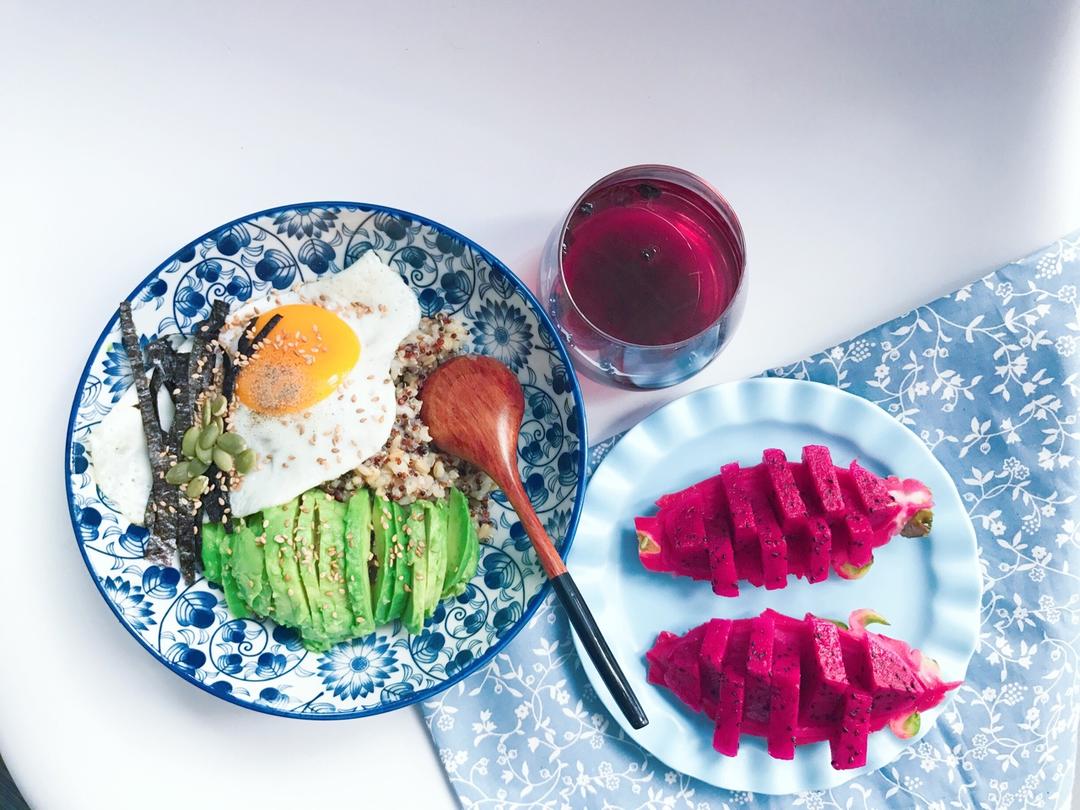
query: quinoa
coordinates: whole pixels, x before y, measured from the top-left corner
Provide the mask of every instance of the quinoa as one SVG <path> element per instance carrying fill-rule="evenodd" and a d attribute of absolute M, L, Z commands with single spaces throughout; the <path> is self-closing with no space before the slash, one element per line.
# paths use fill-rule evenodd
<path fill-rule="evenodd" d="M 421 403 L 419 392 L 427 376 L 442 363 L 460 353 L 468 335 L 468 329 L 459 318 L 440 313 L 430 318 L 422 318 L 417 329 L 399 345 L 390 369 L 396 392 L 396 418 L 385 446 L 354 471 L 326 484 L 328 490 L 341 496 L 365 485 L 381 496 L 405 505 L 416 500 L 437 500 L 445 497 L 454 485 L 467 496 L 473 518 L 477 521 L 481 540 L 489 539 L 494 534 L 489 509 L 489 496 L 495 485 L 487 475 L 463 461 L 438 451 L 433 447 L 428 429 L 420 417 Z"/>

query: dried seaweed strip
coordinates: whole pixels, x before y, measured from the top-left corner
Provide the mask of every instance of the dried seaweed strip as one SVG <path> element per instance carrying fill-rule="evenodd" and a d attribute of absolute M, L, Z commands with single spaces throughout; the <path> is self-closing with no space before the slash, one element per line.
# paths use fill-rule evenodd
<path fill-rule="evenodd" d="M 231 403 L 234 395 L 236 372 L 236 365 L 227 351 L 221 352 L 221 361 L 223 370 L 222 379 L 222 395 L 226 398 L 227 402 Z"/>
<path fill-rule="evenodd" d="M 142 351 L 133 321 L 130 303 L 125 301 L 120 304 L 120 321 L 122 344 L 131 367 L 153 476 L 150 495 L 144 521 L 149 534 L 144 550 L 144 557 L 159 563 L 167 564 L 172 555 L 172 545 L 175 541 L 175 511 L 170 511 L 169 494 L 175 489 L 164 481 L 164 475 L 170 464 L 170 457 L 163 445 L 164 439 L 157 415 L 156 405 L 147 376 Z"/>
<path fill-rule="evenodd" d="M 175 398 L 175 392 L 183 388 L 183 382 L 187 369 L 187 355 L 179 352 L 173 345 L 170 337 L 161 337 L 150 343 L 147 348 L 148 355 L 151 361 L 162 373 L 164 382 L 171 396 Z"/>
<path fill-rule="evenodd" d="M 250 340 L 247 335 L 255 326 L 257 319 L 253 318 L 245 327 L 238 341 L 237 350 L 239 356 L 245 359 L 252 357 L 262 343 L 276 327 L 282 319 L 281 314 L 274 314 Z M 235 380 L 238 369 L 237 364 L 233 363 L 226 353 L 224 356 L 228 361 L 225 367 L 225 374 L 223 384 L 223 393 L 231 403 L 235 385 Z"/>
<path fill-rule="evenodd" d="M 228 311 L 228 305 L 219 298 L 213 303 L 209 316 L 198 325 L 181 383 L 173 432 L 177 446 L 186 430 L 194 424 L 196 402 L 200 394 L 211 386 L 216 361 L 216 353 L 213 346 L 224 324 Z M 179 509 L 178 546 L 181 573 L 186 582 L 193 582 L 196 575 L 196 566 L 199 556 L 202 509 Z M 204 508 L 214 491 L 212 486 L 200 501 Z"/>
<path fill-rule="evenodd" d="M 245 352 L 245 356 L 250 357 L 258 349 L 261 344 L 269 335 L 282 319 L 283 315 L 276 314 L 271 317 L 255 335 L 250 342 L 247 352 Z"/>

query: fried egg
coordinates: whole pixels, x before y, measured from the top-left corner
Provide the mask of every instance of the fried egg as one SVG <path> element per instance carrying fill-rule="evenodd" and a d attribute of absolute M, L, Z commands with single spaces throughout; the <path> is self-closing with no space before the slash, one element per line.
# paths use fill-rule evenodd
<path fill-rule="evenodd" d="M 312 487 L 350 471 L 379 451 L 388 440 L 396 413 L 396 397 L 389 370 L 398 344 L 420 324 L 419 302 L 405 281 L 370 251 L 343 272 L 324 277 L 238 309 L 230 317 L 220 341 L 237 358 L 239 339 L 254 318 L 256 332 L 277 314 L 281 319 L 252 357 L 239 367 L 229 429 L 243 437 L 259 458 L 256 468 L 244 476 L 230 494 L 233 513 L 239 517 L 285 502 Z"/>
<path fill-rule="evenodd" d="M 232 312 L 219 340 L 234 358 L 239 357 L 238 342 L 253 318 L 256 332 L 277 314 L 282 318 L 250 359 L 239 361 L 229 429 L 243 437 L 259 458 L 256 467 L 241 478 L 230 494 L 233 513 L 241 517 L 285 502 L 311 488 L 356 468 L 386 445 L 396 414 L 396 393 L 389 371 L 398 346 L 420 323 L 420 309 L 416 297 L 400 276 L 370 251 L 344 270 L 249 304 Z M 153 480 L 135 392 L 131 387 L 87 438 L 95 481 L 107 500 L 132 523 L 142 524 Z M 158 400 L 163 419 L 172 420 L 172 405 Z"/>

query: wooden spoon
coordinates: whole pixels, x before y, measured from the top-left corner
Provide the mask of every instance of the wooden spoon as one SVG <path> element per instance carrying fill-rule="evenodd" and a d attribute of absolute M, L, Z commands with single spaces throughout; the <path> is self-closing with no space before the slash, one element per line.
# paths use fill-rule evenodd
<path fill-rule="evenodd" d="M 486 472 L 506 495 L 522 523 L 536 551 L 537 555 L 586 651 L 621 710 L 634 728 L 644 727 L 648 720 L 559 554 L 537 515 L 522 485 L 517 465 L 517 442 L 524 411 L 523 391 L 515 376 L 505 365 L 493 359 L 476 354 L 452 358 L 433 372 L 423 385 L 421 416 L 436 446 L 443 451 L 463 459 Z"/>

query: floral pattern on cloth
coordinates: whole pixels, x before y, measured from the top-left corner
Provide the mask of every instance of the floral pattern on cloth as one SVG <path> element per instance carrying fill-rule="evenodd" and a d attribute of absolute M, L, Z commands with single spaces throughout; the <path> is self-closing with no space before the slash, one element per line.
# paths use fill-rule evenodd
<path fill-rule="evenodd" d="M 565 619 L 549 598 L 510 647 L 482 671 L 424 704 L 425 717 L 450 780 L 466 808 L 677 808 L 725 810 L 744 806 L 822 808 L 1066 808 L 1072 792 L 1080 715 L 1080 509 L 1077 500 L 1080 464 L 1080 237 L 1078 233 L 854 339 L 767 375 L 811 380 L 834 385 L 875 402 L 921 437 L 954 478 L 977 531 L 983 583 L 982 630 L 966 679 L 932 731 L 888 766 L 829 790 L 777 797 L 725 791 L 673 771 L 628 739 L 592 691 L 576 656 Z M 590 473 L 611 448 L 617 437 L 592 448 Z"/>

